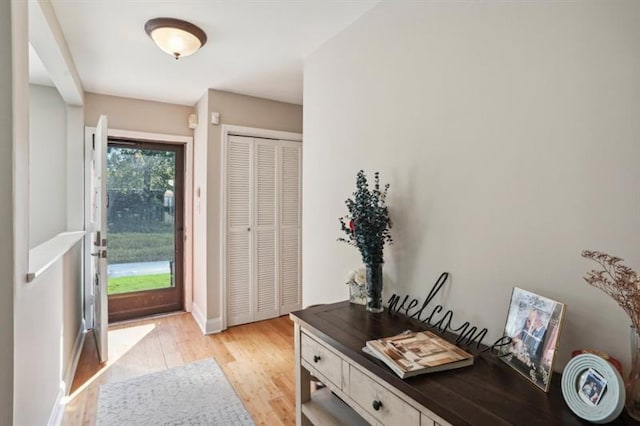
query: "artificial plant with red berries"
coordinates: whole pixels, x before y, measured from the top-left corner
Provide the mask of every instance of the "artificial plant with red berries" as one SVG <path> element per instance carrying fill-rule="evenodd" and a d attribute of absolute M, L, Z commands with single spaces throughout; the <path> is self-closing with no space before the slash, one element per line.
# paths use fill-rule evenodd
<path fill-rule="evenodd" d="M 385 243 L 393 243 L 390 231 L 392 226 L 386 202 L 387 191 L 390 185 L 386 184 L 382 191 L 380 185 L 379 172 L 374 172 L 374 184 L 373 189 L 369 189 L 367 178 L 363 170 L 357 172 L 356 189 L 352 197 L 344 201 L 350 214 L 339 218 L 342 231 L 346 234 L 346 238 L 341 237 L 337 240 L 359 248 L 364 264 L 383 263 L 383 251 Z"/>

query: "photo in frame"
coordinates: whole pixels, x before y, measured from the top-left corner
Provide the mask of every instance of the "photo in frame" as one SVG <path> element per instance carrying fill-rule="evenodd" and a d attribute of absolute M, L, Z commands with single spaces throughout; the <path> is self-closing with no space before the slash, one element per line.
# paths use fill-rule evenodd
<path fill-rule="evenodd" d="M 602 396 L 606 390 L 607 382 L 605 378 L 592 368 L 589 368 L 580 376 L 578 393 L 580 398 L 589 405 L 598 405 Z"/>
<path fill-rule="evenodd" d="M 511 344 L 502 348 L 501 357 L 506 363 L 527 378 L 539 388 L 546 392 L 548 391 L 553 370 L 553 365 L 566 305 L 519 288 L 514 286 L 511 298 L 504 334 L 512 339 Z"/>

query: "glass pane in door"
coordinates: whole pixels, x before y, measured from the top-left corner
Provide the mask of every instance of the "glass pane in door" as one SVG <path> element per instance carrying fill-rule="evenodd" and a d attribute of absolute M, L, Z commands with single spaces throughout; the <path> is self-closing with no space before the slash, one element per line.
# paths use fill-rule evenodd
<path fill-rule="evenodd" d="M 108 203 L 107 207 L 108 253 L 108 291 L 110 295 L 167 288 L 175 286 L 175 229 L 176 223 L 174 195 L 176 178 L 176 152 L 172 150 L 145 149 L 135 146 L 129 147 L 110 142 L 107 152 L 107 183 Z"/>

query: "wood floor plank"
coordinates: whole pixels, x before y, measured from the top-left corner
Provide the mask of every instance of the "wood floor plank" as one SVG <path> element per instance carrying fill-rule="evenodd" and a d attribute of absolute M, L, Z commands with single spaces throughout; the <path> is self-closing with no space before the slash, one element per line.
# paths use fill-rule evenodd
<path fill-rule="evenodd" d="M 110 360 L 106 365 L 100 366 L 92 333 L 88 333 L 73 384 L 70 399 L 66 407 L 62 425 L 72 426 L 83 425 L 95 426 L 99 388 L 101 384 L 123 380 L 212 357 L 217 361 L 257 425 L 295 425 L 295 392 L 293 346 L 293 324 L 287 316 L 246 325 L 236 326 L 217 334 L 204 336 L 190 314 L 184 313 L 138 321 L 116 324 L 109 327 L 109 344 Z"/>

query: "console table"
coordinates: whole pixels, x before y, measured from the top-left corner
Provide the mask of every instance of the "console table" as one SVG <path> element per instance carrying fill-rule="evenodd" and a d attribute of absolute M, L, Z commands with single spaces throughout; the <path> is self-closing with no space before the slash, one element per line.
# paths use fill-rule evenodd
<path fill-rule="evenodd" d="M 364 306 L 340 302 L 333 304 L 316 306 L 289 314 L 295 325 L 296 388 L 296 424 L 301 425 L 355 425 L 362 424 L 410 426 L 481 425 L 578 425 L 583 423 L 566 405 L 562 396 L 560 374 L 554 374 L 549 393 L 544 393 L 496 357 L 486 353 L 476 356 L 473 366 L 401 379 L 382 362 L 361 352 L 366 341 L 397 334 L 407 329 L 421 330 L 426 328 L 424 324 L 401 315 L 385 312 L 378 314 L 367 313 Z M 313 375 L 327 387 L 314 392 L 309 389 Z M 635 424 L 632 420 L 623 415 L 612 424 Z"/>

